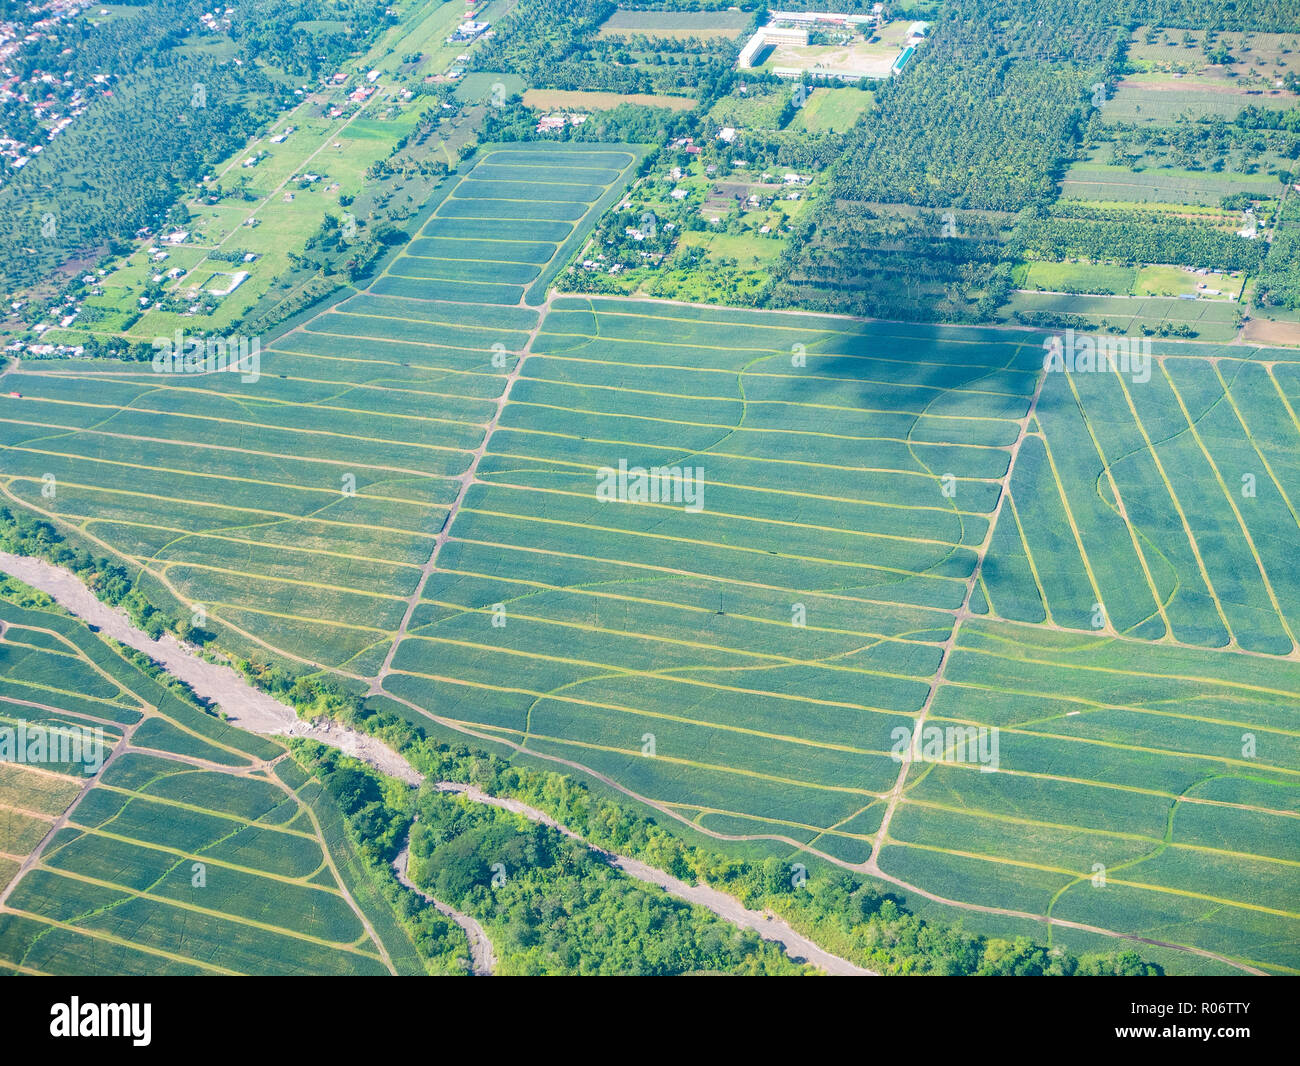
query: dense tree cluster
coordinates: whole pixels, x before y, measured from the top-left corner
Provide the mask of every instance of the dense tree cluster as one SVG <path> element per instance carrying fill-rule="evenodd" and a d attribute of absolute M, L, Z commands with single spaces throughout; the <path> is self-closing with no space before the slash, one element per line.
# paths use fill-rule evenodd
<path fill-rule="evenodd" d="M 1255 304 L 1265 308 L 1283 308 L 1291 311 L 1300 310 L 1300 209 L 1292 198 L 1285 204 L 1258 278 L 1254 295 Z"/>
<path fill-rule="evenodd" d="M 1213 222 L 1180 217 L 1172 213 L 1093 207 L 1070 202 L 1022 219 L 1017 232 L 1026 254 L 1034 258 L 1051 259 L 1074 257 L 1130 263 L 1174 263 L 1192 267 L 1226 271 L 1253 270 L 1259 266 L 1267 247 L 1264 242 L 1248 239 L 1216 228 Z"/>
<path fill-rule="evenodd" d="M 893 319 L 917 319 L 972 322 L 989 318 L 1011 292 L 1011 268 L 1006 238 L 1012 216 L 937 211 L 905 212 L 886 206 L 841 201 L 821 212 L 814 224 L 786 251 L 771 298 L 773 303 Z"/>
<path fill-rule="evenodd" d="M 1016 252 L 1006 220 L 1027 209 L 1045 207 L 1055 198 L 1063 164 L 1086 125 L 1092 85 L 1114 78 L 1122 66 L 1122 32 L 1098 6 L 1059 0 L 989 5 L 972 0 L 958 0 L 940 9 L 930 38 L 903 74 L 879 86 L 876 110 L 850 132 L 845 153 L 831 174 L 832 197 L 823 198 L 813 224 L 798 236 L 784 256 L 770 294 L 770 303 L 906 319 L 976 321 L 989 319 L 1011 291 L 1011 262 Z M 907 216 L 881 207 L 892 203 L 932 209 L 928 216 Z M 947 215 L 948 230 L 936 224 Z"/>
<path fill-rule="evenodd" d="M 297 77 L 313 79 L 318 75 L 335 71 L 397 19 L 393 9 L 379 0 L 233 0 L 230 33 L 246 60 L 260 61 Z"/>
<path fill-rule="evenodd" d="M 486 925 L 504 973 L 534 974 L 672 975 L 699 971 L 771 974 L 798 972 L 796 967 L 753 933 L 743 933 L 705 910 L 694 908 L 617 871 L 587 847 L 553 829 L 472 801 L 461 801 L 431 789 L 422 789 L 417 802 L 417 820 L 410 835 L 412 879 L 441 901 L 471 914 Z"/>

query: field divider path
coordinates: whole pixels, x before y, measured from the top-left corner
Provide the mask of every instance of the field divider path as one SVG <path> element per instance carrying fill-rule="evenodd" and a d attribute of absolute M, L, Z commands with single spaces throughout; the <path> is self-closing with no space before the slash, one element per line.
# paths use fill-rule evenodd
<path fill-rule="evenodd" d="M 459 475 L 459 489 L 445 516 L 442 527 L 436 536 L 429 557 L 407 602 L 403 616 L 383 661 L 368 690 L 368 695 L 384 695 L 383 682 L 390 672 L 397 649 L 405 636 L 428 581 L 435 569 L 442 548 L 449 538 L 454 520 L 466 497 L 470 486 L 477 481 L 477 469 L 485 453 L 507 403 L 514 384 L 519 380 L 523 366 L 531 352 L 531 347 L 544 325 L 553 297 L 548 295 L 547 300 L 537 309 L 538 318 L 519 351 L 515 363 L 496 402 L 495 410 L 487 424 L 480 444 L 471 454 L 471 461 L 463 474 Z"/>
<path fill-rule="evenodd" d="M 915 720 L 913 743 L 916 744 L 933 704 L 936 693 L 943 682 L 945 670 L 956 647 L 962 622 L 970 616 L 970 603 L 992 543 L 993 536 L 1004 505 L 1010 497 L 1012 477 L 1020 449 L 1032 421 L 1046 381 L 1046 371 L 1041 371 L 1025 414 L 1019 421 L 1019 430 L 1003 477 L 997 504 L 989 520 L 984 539 L 977 552 L 976 564 L 967 580 L 967 587 L 960 607 L 956 613 L 948 640 L 942 646 L 939 663 L 925 700 Z M 909 746 L 903 757 L 897 780 L 889 795 L 869 859 L 855 868 L 876 877 L 893 881 L 891 876 L 884 873 L 878 862 L 879 853 L 888 840 L 888 829 L 902 796 L 911 763 L 910 753 L 913 745 Z"/>

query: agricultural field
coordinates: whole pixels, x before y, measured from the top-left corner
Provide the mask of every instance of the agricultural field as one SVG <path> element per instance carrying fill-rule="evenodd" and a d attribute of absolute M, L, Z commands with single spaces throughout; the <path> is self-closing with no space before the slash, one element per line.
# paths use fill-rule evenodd
<path fill-rule="evenodd" d="M 1116 930 L 1164 943 L 1184 943 L 1264 973 L 1295 974 L 1300 927 L 1297 909 L 1297 750 L 1293 715 L 1300 683 L 1294 661 L 1196 651 L 1181 643 L 1137 641 L 1110 635 L 1085 636 L 1038 625 L 1029 628 L 974 617 L 962 625 L 955 652 L 935 693 L 928 723 L 999 730 L 997 772 L 981 773 L 978 767 L 935 763 L 915 766 L 893 815 L 879 860 L 882 871 L 943 897 Z M 1054 938 L 1070 944 L 1078 934 L 1063 928 Z M 997 561 L 996 550 L 985 562 L 985 575 Z"/>
<path fill-rule="evenodd" d="M 381 686 L 386 694 L 517 748 L 587 767 L 707 833 L 776 840 L 939 897 L 1197 947 L 1271 973 L 1295 969 L 1295 938 L 1264 936 L 1294 914 L 1295 858 L 1284 843 L 1300 756 L 1285 712 L 1297 696 L 1295 603 L 1286 561 L 1300 546 L 1293 511 L 1296 364 L 1272 352 L 1216 363 L 1165 344 L 1149 381 L 1131 383 L 1112 374 L 1045 375 L 1041 336 L 900 327 L 622 300 L 557 298 L 536 338 Z M 917 764 L 901 781 L 890 750 L 897 729 L 928 713 L 935 725 L 1000 729 L 999 767 Z M 599 499 L 601 471 L 659 466 L 698 470 L 704 487 L 699 511 L 674 498 L 635 507 Z M 1098 863 L 1105 867 L 1108 896 L 1091 892 Z M 1252 825 L 1248 844 L 1232 832 L 1239 819 Z M 1238 494 L 1252 470 L 1254 495 Z"/>
<path fill-rule="evenodd" d="M 1127 60 L 1134 70 L 1152 72 L 1176 72 L 1257 87 L 1276 88 L 1276 82 L 1288 74 L 1300 72 L 1300 34 L 1244 31 L 1211 32 L 1195 29 L 1141 26 L 1136 28 L 1128 44 Z"/>
<path fill-rule="evenodd" d="M 479 152 L 427 207 L 419 233 L 365 288 L 288 330 L 262 353 L 262 373 L 159 374 L 147 363 L 37 362 L 10 376 L 3 427 L 5 492 L 114 553 L 155 597 L 188 615 L 197 606 L 245 652 L 273 649 L 296 660 L 369 676 L 379 668 L 466 471 L 492 419 L 516 358 L 538 325 L 544 287 L 582 237 L 587 217 L 617 195 L 638 152 L 619 148 L 568 149 L 526 145 Z"/>
<path fill-rule="evenodd" d="M 1086 162 L 1076 164 L 1067 172 L 1061 184 L 1062 196 L 1084 200 L 1145 202 L 1218 206 L 1224 198 L 1240 194 L 1261 200 L 1280 196 L 1283 190 L 1281 182 L 1274 173 L 1236 174 L 1229 172 L 1205 172 L 1166 167 L 1136 170 L 1129 167 Z"/>
<path fill-rule="evenodd" d="M 738 10 L 691 11 L 635 10 L 618 8 L 601 25 L 597 36 L 601 38 L 624 38 L 639 34 L 659 38 L 684 40 L 694 38 L 705 40 L 716 38 L 737 39 L 753 17 L 747 12 Z"/>
<path fill-rule="evenodd" d="M 1130 34 L 1122 73 L 1112 85 L 1093 84 L 1088 134 L 1057 186 L 1058 198 L 1040 218 L 1021 225 L 1033 260 L 1093 260 L 1081 269 L 1070 262 L 1033 263 L 998 316 L 1027 322 L 1145 334 L 1170 330 L 1202 340 L 1229 340 L 1244 326 L 1243 340 L 1294 344 L 1298 337 L 1269 308 L 1252 299 L 1252 278 L 1259 274 L 1292 181 L 1296 139 L 1287 115 L 1295 110 L 1296 40 L 1286 34 L 1141 26 Z M 1094 278 L 1094 272 L 1136 268 L 1138 277 L 1125 288 Z M 1229 296 L 1242 300 L 1242 315 L 1200 305 L 1200 298 Z M 1157 299 L 1121 309 L 1093 298 L 1106 293 Z M 1184 309 L 1162 298 L 1194 297 L 1198 304 Z M 1038 289 L 1076 294 L 1060 300 L 1033 294 Z M 1048 273 L 1057 276 L 1055 286 L 1040 283 Z M 1252 315 L 1273 320 L 1256 327 Z M 1196 285 L 1185 284 L 1195 271 Z"/>
<path fill-rule="evenodd" d="M 234 327 L 293 289 L 295 310 L 262 331 L 255 365 L 189 373 L 146 361 L 23 356 L 5 364 L 0 400 L 0 504 L 120 569 L 143 599 L 299 705 L 400 743 L 420 772 L 530 804 L 543 794 L 582 839 L 621 849 L 613 800 L 657 822 L 628 829 L 629 854 L 682 874 L 692 843 L 785 880 L 799 862 L 821 890 L 847 872 L 869 887 L 848 898 L 846 937 L 888 929 L 884 892 L 927 920 L 1058 949 L 1134 951 L 1176 973 L 1300 974 L 1300 641 L 1300 394 L 1294 242 L 1300 37 L 1123 26 L 1097 5 L 921 5 L 933 31 L 904 68 L 891 74 L 911 20 L 890 23 L 872 44 L 823 26 L 809 48 L 777 47 L 757 72 L 734 69 L 753 12 L 636 10 L 585 0 L 492 0 L 477 6 L 408 4 L 368 51 L 304 89 L 302 102 L 186 194 L 183 238 L 152 234 L 91 285 L 79 317 L 45 342 Z M 406 838 L 409 877 L 483 923 L 517 973 L 542 939 L 567 971 L 625 966 L 619 952 L 579 959 L 539 866 L 494 896 L 473 841 L 552 842 L 560 866 L 576 842 L 429 789 L 403 796 L 402 823 L 340 798 L 303 751 L 242 733 L 120 649 L 11 582 L 0 581 L 0 726 L 102 727 L 111 756 L 100 768 L 0 763 L 0 971 L 411 974 L 432 969 L 418 930 L 390 911 L 367 845 Z M 350 223 L 390 206 L 363 268 L 303 261 Z M 772 72 L 793 66 L 821 75 L 868 70 L 871 88 L 797 84 Z M 603 915 L 642 898 L 602 863 Z M 481 751 L 586 783 L 528 780 Z M 468 16 L 493 23 L 473 46 L 445 39 Z M 793 922 L 806 898 L 772 893 L 761 904 Z M 1126 363 L 1074 365 L 1104 340 Z M 1054 342 L 1071 350 L 1070 372 L 1043 369 Z M 552 111 L 583 112 L 584 123 L 540 123 Z M 565 870 L 566 900 L 594 884 Z M 1252 316 L 1262 290 L 1277 316 Z"/>
<path fill-rule="evenodd" d="M 622 94 L 609 92 L 564 90 L 546 90 L 528 89 L 522 97 L 525 106 L 545 111 L 551 110 L 570 109 L 593 111 L 607 110 L 623 104 L 634 104 L 648 107 L 665 108 L 675 111 L 692 111 L 698 102 L 690 97 L 683 96 L 640 94 Z"/>
<path fill-rule="evenodd" d="M 1131 74 L 1120 83 L 1113 97 L 1107 99 L 1101 109 L 1103 121 L 1107 124 L 1165 125 L 1180 121 L 1188 122 L 1204 118 L 1235 119 L 1247 106 L 1277 111 L 1296 107 L 1297 94 L 1280 89 L 1263 92 L 1229 84 L 1194 80 L 1168 74 Z"/>
<path fill-rule="evenodd" d="M 994 551 L 982 590 L 994 611 L 1004 617 L 1202 647 L 1229 648 L 1270 655 L 1292 656 L 1297 597 L 1286 561 L 1299 546 L 1288 488 L 1294 481 L 1296 364 L 1274 351 L 1255 358 L 1199 357 L 1161 345 L 1148 363 L 1129 373 L 1048 374 L 1010 489 L 1009 507 L 1018 524 L 998 526 L 1005 557 Z"/>
<path fill-rule="evenodd" d="M 1009 321 L 1032 315 L 1048 315 L 1064 329 L 1077 321 L 1079 329 L 1098 330 L 1105 334 L 1138 337 L 1187 335 L 1201 341 L 1231 341 L 1240 327 L 1240 307 L 1235 302 L 1218 298 L 1183 299 L 1178 297 L 1082 295 L 1024 291 L 1015 293 L 1003 310 Z"/>
<path fill-rule="evenodd" d="M 385 691 L 454 720 L 475 723 L 530 750 L 580 760 L 712 831 L 780 834 L 854 863 L 864 860 L 897 766 L 869 735 L 910 719 L 920 708 L 966 589 L 1029 398 L 1042 352 L 1016 338 L 926 340 L 895 331 L 808 317 L 719 311 L 643 302 L 557 298 L 528 356 L 383 684 Z M 702 465 L 704 506 L 602 504 L 595 495 L 601 468 Z M 956 485 L 956 500 L 942 493 L 945 475 Z"/>
<path fill-rule="evenodd" d="M 414 947 L 369 884 L 360 881 L 336 811 L 278 745 L 230 727 L 160 685 L 57 607 L 26 606 L 0 597 L 0 729 L 101 731 L 93 750 L 88 738 L 73 762 L 0 762 L 0 966 L 31 974 L 382 974 L 424 972 Z"/>
<path fill-rule="evenodd" d="M 381 709 L 596 775 L 701 834 L 841 866 L 890 883 L 907 899 L 952 909 L 972 924 L 1049 917 L 1076 924 L 1060 934 L 1156 938 L 1173 969 L 1298 970 L 1294 940 L 1262 933 L 1294 919 L 1294 862 L 1283 831 L 1300 762 L 1284 712 L 1297 695 L 1294 484 L 1300 364 L 1283 352 L 1158 344 L 1149 380 L 1106 374 L 1042 374 L 1044 334 L 699 307 L 660 301 L 543 294 L 550 276 L 584 242 L 586 219 L 621 196 L 636 152 L 592 145 L 485 146 L 426 210 L 418 237 L 392 256 L 369 288 L 300 322 L 269 347 L 258 383 L 199 383 L 179 392 L 132 366 L 19 370 L 5 405 L 10 497 L 130 564 L 159 602 L 202 603 L 222 642 L 332 669 Z M 118 935 L 112 892 L 135 892 L 134 910 L 194 904 L 185 882 L 161 880 L 135 851 L 153 802 L 191 803 L 169 847 L 190 856 L 224 809 L 158 789 L 124 754 L 10 900 L 26 923 L 69 920 L 61 906 L 114 915 L 95 934 Z M 148 722 L 122 725 L 139 754 L 216 775 L 260 776 L 288 802 L 297 787 L 208 739 Z M 264 895 L 242 893 L 265 909 L 236 916 L 357 968 L 382 966 L 342 911 L 281 913 Z M 1001 731 L 996 773 L 940 760 L 899 761 L 896 735 L 918 719 Z M 627 488 L 650 467 L 680 471 L 656 502 Z M 238 939 L 190 966 L 241 969 Z M 543 211 L 510 193 L 521 183 L 554 192 Z M 266 832 L 310 831 L 291 809 Z M 252 845 L 232 863 L 265 877 Z M 219 906 L 202 904 L 205 923 L 237 920 Z M 148 949 L 177 955 L 159 924 Z M 56 494 L 41 496 L 42 472 L 53 466 Z"/>

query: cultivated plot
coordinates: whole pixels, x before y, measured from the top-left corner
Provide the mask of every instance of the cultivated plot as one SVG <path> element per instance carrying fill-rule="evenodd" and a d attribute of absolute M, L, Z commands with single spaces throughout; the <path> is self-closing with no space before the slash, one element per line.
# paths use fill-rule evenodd
<path fill-rule="evenodd" d="M 1294 502 L 1300 483 L 1297 366 L 1286 353 L 1261 351 L 1254 358 L 1182 355 L 1166 345 L 1149 363 L 1149 378 L 1116 372 L 1049 374 L 1012 481 L 1007 522 L 1000 523 L 980 582 L 994 613 L 1005 618 L 1111 632 L 1170 643 L 1235 649 L 1293 658 L 1300 602 L 1290 563 L 1300 549 L 1300 532 Z"/>
<path fill-rule="evenodd" d="M 1014 337 L 862 326 L 824 318 L 710 310 L 650 303 L 556 299 L 515 383 L 383 686 L 387 691 L 454 719 L 491 727 L 519 744 L 591 765 L 721 831 L 778 832 L 855 861 L 864 859 L 880 801 L 898 770 L 879 737 L 922 707 L 956 611 L 962 606 L 1032 394 L 1042 352 Z M 601 471 L 644 471 L 673 468 L 698 479 L 703 500 L 601 501 Z"/>
<path fill-rule="evenodd" d="M 0 444 L 4 444 L 3 492 L 126 563 L 156 602 L 194 611 L 241 648 L 279 652 L 304 662 L 371 676 L 378 669 L 497 406 L 517 357 L 541 319 L 525 295 L 541 293 L 592 215 L 620 190 L 636 150 L 534 145 L 481 151 L 428 208 L 421 232 L 368 287 L 284 333 L 261 357 L 260 373 L 158 373 L 150 364 L 64 361 L 22 368 L 0 400 Z"/>
<path fill-rule="evenodd" d="M 878 856 L 882 871 L 944 898 L 1091 925 L 1161 942 L 1189 945 L 1268 972 L 1295 973 L 1300 956 L 1300 853 L 1296 846 L 1300 815 L 1300 735 L 1294 726 L 1300 676 L 1292 662 L 973 620 L 964 624 L 926 722 L 946 729 L 997 728 L 1000 740 L 996 772 L 954 762 L 914 765 L 889 825 L 889 841 Z M 1069 941 L 1069 929 L 1052 934 Z"/>
<path fill-rule="evenodd" d="M 346 872 L 355 859 L 342 834 L 339 815 L 278 745 L 250 736 L 202 713 L 151 679 L 79 623 L 58 611 L 17 607 L 0 599 L 1 730 L 19 742 L 0 766 L 0 966 L 21 972 L 59 974 L 378 974 L 423 971 L 414 949 L 371 889 Z"/>

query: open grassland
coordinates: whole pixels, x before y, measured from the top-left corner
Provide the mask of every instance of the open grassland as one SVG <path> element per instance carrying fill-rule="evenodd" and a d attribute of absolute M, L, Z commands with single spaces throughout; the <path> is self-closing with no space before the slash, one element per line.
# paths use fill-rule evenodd
<path fill-rule="evenodd" d="M 81 532 L 99 550 L 109 549 L 141 578 L 150 595 L 187 613 L 201 603 L 211 624 L 248 651 L 269 648 L 309 662 L 371 674 L 377 670 L 495 410 L 518 354 L 541 319 L 531 306 L 581 237 L 586 219 L 618 194 L 636 154 L 631 150 L 535 146 L 482 151 L 429 207 L 421 232 L 367 288 L 286 332 L 263 357 L 263 374 L 254 382 L 232 373 L 177 375 L 155 373 L 149 364 L 97 362 L 42 363 L 9 378 L 21 398 L 3 398 L 4 493 Z M 47 475 L 54 479 L 55 495 L 42 495 Z"/>
<path fill-rule="evenodd" d="M 807 100 L 797 112 L 789 128 L 814 132 L 833 131 L 837 133 L 843 133 L 849 130 L 859 117 L 873 107 L 873 96 L 871 92 L 858 88 L 817 88 L 809 94 Z"/>
<path fill-rule="evenodd" d="M 0 764 L 0 963 L 21 972 L 60 974 L 375 974 L 422 971 L 413 947 L 381 906 L 363 912 L 341 867 L 352 861 L 350 847 L 330 819 L 339 817 L 317 794 L 319 786 L 283 760 L 283 749 L 204 714 L 146 676 L 76 621 L 58 611 L 21 608 L 0 599 L 0 672 L 15 695 L 0 705 L 0 724 L 104 730 L 103 767 L 54 762 Z"/>
<path fill-rule="evenodd" d="M 1109 263 L 1033 261 L 1025 264 L 1019 287 L 1049 293 L 1110 295 L 1154 297 L 1196 296 L 1229 300 L 1239 295 L 1243 282 L 1241 274 L 1207 271 L 1202 272 L 1179 266 L 1155 265 L 1134 266 Z"/>

